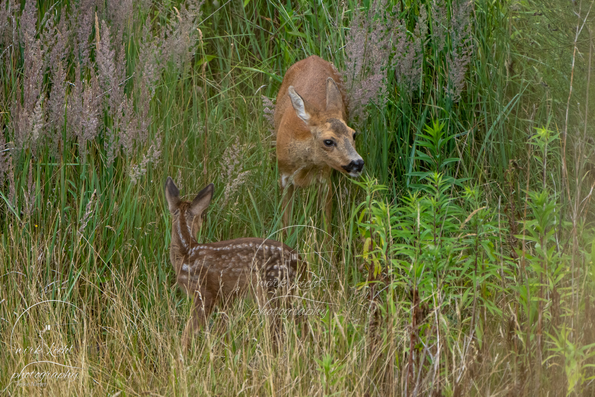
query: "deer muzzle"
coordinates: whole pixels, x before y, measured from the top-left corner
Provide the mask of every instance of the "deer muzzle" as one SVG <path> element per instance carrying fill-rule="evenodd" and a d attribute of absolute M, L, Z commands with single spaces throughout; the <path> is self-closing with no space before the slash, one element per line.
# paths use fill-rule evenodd
<path fill-rule="evenodd" d="M 347 165 L 342 167 L 350 176 L 354 177 L 358 177 L 361 175 L 364 165 L 364 161 L 360 157 L 360 159 L 352 161 Z"/>

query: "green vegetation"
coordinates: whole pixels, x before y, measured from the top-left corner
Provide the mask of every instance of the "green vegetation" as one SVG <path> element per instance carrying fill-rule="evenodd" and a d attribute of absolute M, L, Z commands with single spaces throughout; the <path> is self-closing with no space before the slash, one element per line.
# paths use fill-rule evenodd
<path fill-rule="evenodd" d="M 591 80 L 594 19 L 593 1 L 516 0 L 475 2 L 404 0 L 394 9 L 384 1 L 210 1 L 203 4 L 179 1 L 0 1 L 0 8 L 0 386 L 0 390 L 11 395 L 346 395 L 425 395 L 440 396 L 595 395 L 595 234 L 592 198 L 595 166 L 594 93 Z M 298 249 L 308 266 L 308 281 L 303 282 L 293 305 L 312 315 L 284 319 L 283 348 L 275 350 L 267 322 L 250 299 L 214 314 L 207 330 L 201 331 L 187 354 L 179 343 L 191 304 L 177 287 L 169 259 L 170 221 L 162 187 L 169 174 L 188 198 L 213 181 L 216 192 L 198 241 L 210 242 L 248 236 L 274 238 Z M 296 193 L 292 228 L 281 234 L 281 201 L 267 98 L 274 99 L 288 66 L 314 53 L 332 62 L 345 73 L 357 148 L 366 162 L 365 177 L 357 182 L 336 174 L 333 235 L 326 239 L 317 186 Z"/>

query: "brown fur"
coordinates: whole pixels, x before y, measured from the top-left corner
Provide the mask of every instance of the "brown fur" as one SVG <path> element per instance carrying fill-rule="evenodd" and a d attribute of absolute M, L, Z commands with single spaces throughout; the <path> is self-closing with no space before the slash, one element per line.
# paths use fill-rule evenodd
<path fill-rule="evenodd" d="M 342 89 L 341 77 L 333 65 L 316 56 L 312 56 L 291 66 L 285 75 L 282 85 L 278 94 L 274 118 L 276 133 L 276 150 L 281 179 L 281 187 L 290 189 L 284 196 L 284 225 L 287 226 L 290 209 L 287 205 L 293 191 L 292 185 L 304 187 L 318 181 L 325 182 L 327 186 L 326 209 L 328 223 L 332 212 L 332 187 L 330 177 L 332 169 L 354 176 L 359 176 L 344 169 L 353 161 L 363 161 L 355 149 L 354 142 L 355 131 L 346 124 L 345 94 Z M 329 140 L 334 144 L 329 147 L 324 143 Z M 303 108 L 298 107 L 301 99 L 303 103 Z"/>
<path fill-rule="evenodd" d="M 284 244 L 277 241 L 257 238 L 243 238 L 206 244 L 199 244 L 194 237 L 202 225 L 202 215 L 208 206 L 213 194 L 213 184 L 209 185 L 198 194 L 192 203 L 179 200 L 179 192 L 172 179 L 168 177 L 165 188 L 165 193 L 169 208 L 173 216 L 170 255 L 170 259 L 176 273 L 178 283 L 190 296 L 194 297 L 194 306 L 191 319 L 185 329 L 182 340 L 183 345 L 186 349 L 190 339 L 197 330 L 204 326 L 215 305 L 220 304 L 227 305 L 234 299 L 243 295 L 249 290 L 254 291 L 260 306 L 270 303 L 275 308 L 280 297 L 270 297 L 281 286 L 290 286 L 296 274 L 299 257 L 296 251 Z"/>

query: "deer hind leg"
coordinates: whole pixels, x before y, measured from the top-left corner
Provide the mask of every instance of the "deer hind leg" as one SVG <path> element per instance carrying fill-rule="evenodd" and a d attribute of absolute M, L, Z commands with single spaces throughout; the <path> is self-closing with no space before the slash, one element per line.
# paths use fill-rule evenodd
<path fill-rule="evenodd" d="M 184 330 L 182 337 L 182 345 L 185 351 L 190 345 L 192 339 L 198 330 L 205 327 L 215 303 L 215 297 L 207 291 L 197 291 L 194 298 L 194 306 L 192 310 L 191 316 Z"/>

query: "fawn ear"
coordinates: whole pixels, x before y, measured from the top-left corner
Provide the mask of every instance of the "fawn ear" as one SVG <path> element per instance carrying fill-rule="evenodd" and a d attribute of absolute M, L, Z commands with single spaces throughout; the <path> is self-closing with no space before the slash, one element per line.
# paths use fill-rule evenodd
<path fill-rule="evenodd" d="M 293 86 L 288 87 L 288 94 L 290 97 L 292 105 L 296 112 L 297 116 L 308 125 L 311 118 L 312 111 L 311 107 L 295 90 Z"/>
<path fill-rule="evenodd" d="M 193 201 L 190 206 L 190 211 L 194 216 L 198 216 L 202 214 L 206 209 L 209 205 L 213 195 L 214 191 L 214 186 L 211 182 L 211 184 L 207 185 L 204 189 L 199 192 Z"/>
<path fill-rule="evenodd" d="M 344 109 L 341 91 L 339 89 L 335 81 L 329 76 L 326 81 L 326 111 L 329 112 L 335 113 L 343 117 L 343 109 Z"/>
<path fill-rule="evenodd" d="M 172 179 L 172 178 L 168 176 L 165 186 L 165 194 L 169 209 L 171 213 L 174 213 L 177 209 L 179 205 L 180 201 L 179 196 L 179 191 Z"/>

